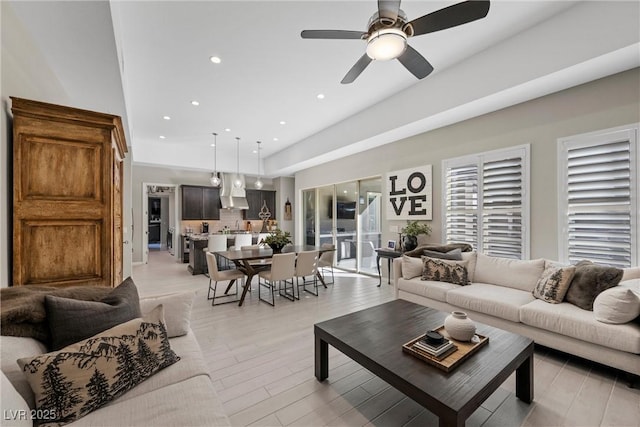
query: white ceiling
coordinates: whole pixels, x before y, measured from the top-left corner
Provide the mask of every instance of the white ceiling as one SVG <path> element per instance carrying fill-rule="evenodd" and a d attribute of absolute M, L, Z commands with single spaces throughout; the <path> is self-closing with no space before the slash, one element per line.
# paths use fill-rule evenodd
<path fill-rule="evenodd" d="M 235 137 L 241 137 L 241 171 L 251 175 L 257 173 L 256 140 L 262 140 L 264 167 L 268 176 L 284 175 L 339 157 L 393 141 L 640 65 L 638 2 L 492 1 L 488 17 L 466 25 L 410 39 L 409 43 L 432 63 L 436 71 L 420 82 L 396 61 L 372 63 L 351 86 L 339 82 L 364 51 L 366 42 L 355 40 L 302 40 L 299 32 L 304 29 L 329 29 L 366 30 L 368 20 L 377 8 L 376 0 L 346 1 L 110 1 L 110 9 L 93 2 L 15 2 L 13 8 L 49 60 L 49 64 L 65 87 L 74 86 L 72 101 L 82 108 L 101 108 L 98 99 L 124 99 L 122 113 L 129 128 L 134 163 L 210 171 L 213 167 L 212 131 L 218 133 L 218 170 L 235 171 Z M 402 7 L 410 20 L 450 5 L 457 1 L 402 1 Z M 83 76 L 98 76 L 104 85 L 75 84 Z M 110 36 L 103 30 L 105 10 L 114 27 Z M 208 61 L 212 54 L 223 60 L 217 65 Z M 98 29 L 103 36 L 100 44 L 94 39 Z M 193 99 L 201 103 L 196 108 L 190 104 Z M 120 114 L 118 107 L 106 110 Z"/>

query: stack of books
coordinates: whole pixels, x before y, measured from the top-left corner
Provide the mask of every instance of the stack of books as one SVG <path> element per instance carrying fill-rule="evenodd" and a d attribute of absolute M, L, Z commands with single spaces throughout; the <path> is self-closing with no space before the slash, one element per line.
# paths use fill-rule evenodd
<path fill-rule="evenodd" d="M 436 359 L 440 360 L 457 350 L 457 346 L 451 341 L 446 339 L 441 343 L 436 345 L 431 344 L 424 338 L 417 341 L 413 344 L 413 349 L 419 352 L 424 353 Z"/>

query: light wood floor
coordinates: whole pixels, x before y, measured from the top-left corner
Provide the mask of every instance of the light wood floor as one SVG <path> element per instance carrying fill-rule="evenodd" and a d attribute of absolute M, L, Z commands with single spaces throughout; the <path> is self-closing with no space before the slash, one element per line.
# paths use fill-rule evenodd
<path fill-rule="evenodd" d="M 336 284 L 320 290 L 319 298 L 313 296 L 292 302 L 277 297 L 275 308 L 258 302 L 256 290 L 241 308 L 234 304 L 211 307 L 206 298 L 208 279 L 203 275 L 192 276 L 187 272 L 186 264 L 176 264 L 166 252 L 149 252 L 149 264 L 134 267 L 133 276 L 142 296 L 182 290 L 197 291 L 192 317 L 192 327 L 209 364 L 214 385 L 234 426 L 254 425 L 259 426 L 438 426 L 435 416 L 330 346 L 330 378 L 322 384 L 315 380 L 313 366 L 313 323 L 393 300 L 392 287 L 384 283 L 381 288 L 376 287 L 378 279 L 336 271 Z M 466 426 L 640 426 L 640 390 L 628 388 L 624 379 L 614 371 L 552 351 L 535 350 L 535 400 L 531 405 L 523 404 L 514 395 L 515 379 L 511 376 L 468 420 Z"/>

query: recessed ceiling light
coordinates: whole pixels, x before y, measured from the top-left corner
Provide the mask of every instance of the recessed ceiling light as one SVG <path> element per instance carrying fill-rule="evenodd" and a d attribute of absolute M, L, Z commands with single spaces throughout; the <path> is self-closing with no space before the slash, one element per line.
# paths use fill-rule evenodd
<path fill-rule="evenodd" d="M 215 144 L 213 143 L 209 145 L 212 147 L 215 147 Z"/>
<path fill-rule="evenodd" d="M 217 64 L 221 63 L 221 59 L 219 57 L 215 56 L 211 56 L 210 59 L 211 62 L 215 64 Z"/>
<path fill-rule="evenodd" d="M 317 95 L 317 98 L 321 100 L 325 98 L 325 95 L 321 93 Z"/>
<path fill-rule="evenodd" d="M 280 121 L 281 126 L 282 125 L 285 125 L 287 123 L 284 121 Z"/>
<path fill-rule="evenodd" d="M 161 139 L 165 139 L 167 138 L 163 135 L 160 135 L 159 138 Z"/>
<path fill-rule="evenodd" d="M 278 141 L 279 140 L 276 136 L 275 138 L 274 136 L 273 141 Z"/>
<path fill-rule="evenodd" d="M 192 103 L 191 104 L 194 106 L 198 106 L 201 104 L 198 101 L 194 100 L 190 102 Z"/>
<path fill-rule="evenodd" d="M 163 116 L 163 119 L 165 120 L 169 120 L 172 118 L 169 116 L 165 116 L 167 115 Z"/>
<path fill-rule="evenodd" d="M 252 152 L 253 154 L 257 154 L 258 151 L 257 150 L 253 150 Z"/>
<path fill-rule="evenodd" d="M 227 132 L 231 132 L 231 129 L 229 128 L 225 128 L 226 133 Z"/>

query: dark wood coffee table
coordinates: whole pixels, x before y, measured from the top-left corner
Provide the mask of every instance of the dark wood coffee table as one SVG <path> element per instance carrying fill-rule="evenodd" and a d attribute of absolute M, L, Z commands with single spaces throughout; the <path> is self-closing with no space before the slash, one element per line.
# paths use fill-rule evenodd
<path fill-rule="evenodd" d="M 430 329 L 434 329 L 442 325 L 447 314 L 439 311 L 402 300 L 397 300 L 316 324 L 315 325 L 315 377 L 322 382 L 329 375 L 328 356 L 328 345 L 331 345 L 439 417 L 441 426 L 464 426 L 466 420 L 512 373 L 516 371 L 516 397 L 529 404 L 533 399 L 533 361 L 534 345 L 531 339 L 476 322 L 478 333 L 489 337 L 489 343 L 451 372 L 447 373 L 402 351 L 402 345 Z"/>

